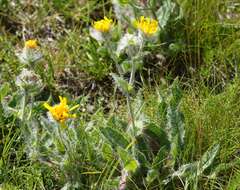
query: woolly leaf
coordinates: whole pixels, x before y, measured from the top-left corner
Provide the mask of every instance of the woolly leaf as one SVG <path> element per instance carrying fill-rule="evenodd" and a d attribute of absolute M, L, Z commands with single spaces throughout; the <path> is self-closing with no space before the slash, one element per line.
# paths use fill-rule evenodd
<path fill-rule="evenodd" d="M 159 175 L 159 171 L 155 169 L 152 169 L 148 170 L 148 171 L 147 175 L 146 180 L 148 183 L 149 184 L 153 182 Z"/>
<path fill-rule="evenodd" d="M 144 130 L 144 134 L 145 134 L 152 138 L 151 139 L 156 141 L 161 146 L 165 146 L 169 148 L 170 146 L 170 142 L 168 140 L 167 135 L 164 129 L 160 127 L 159 127 L 153 123 L 149 123 L 151 124 L 148 124 Z"/>
<path fill-rule="evenodd" d="M 160 169 L 162 165 L 164 160 L 167 158 L 168 154 L 168 153 L 167 149 L 164 145 L 158 152 L 154 159 L 152 164 L 152 168 L 156 169 Z"/>
<path fill-rule="evenodd" d="M 158 10 L 156 14 L 157 14 L 158 19 L 159 23 L 163 29 L 167 24 L 168 20 L 169 20 L 171 15 L 173 12 L 176 5 L 174 5 L 176 4 L 170 1 L 172 0 L 165 0 L 164 2 L 163 0 L 163 4 L 162 7 Z"/>
<path fill-rule="evenodd" d="M 204 171 L 205 170 L 212 164 L 219 150 L 220 146 L 221 145 L 217 144 L 215 145 L 214 145 L 211 149 L 204 153 L 204 154 L 201 159 L 199 163 L 199 171 L 198 173 L 199 175 L 203 173 Z"/>
<path fill-rule="evenodd" d="M 125 80 L 121 77 L 120 77 L 115 74 L 111 74 L 116 84 L 120 90 L 122 90 L 123 93 L 132 93 L 134 89 L 133 90 L 133 86 L 131 85 Z"/>
<path fill-rule="evenodd" d="M 149 146 L 149 144 L 146 138 L 145 139 L 143 134 L 136 137 L 136 149 L 140 151 L 137 151 L 142 154 L 138 154 L 138 159 L 141 163 L 141 160 L 145 162 L 146 158 L 148 160 L 150 160 L 150 156 L 151 150 Z M 144 156 L 144 158 L 141 157 Z"/>
<path fill-rule="evenodd" d="M 2 100 L 7 94 L 10 90 L 10 86 L 9 83 L 4 83 L 0 88 L 0 98 L 1 102 Z"/>
<path fill-rule="evenodd" d="M 118 149 L 117 147 L 117 151 L 120 158 L 123 164 L 125 170 L 129 172 L 131 172 L 129 171 L 133 172 L 137 169 L 138 165 L 138 161 L 131 155 L 125 150 L 119 147 Z"/>
<path fill-rule="evenodd" d="M 126 134 L 123 134 L 125 133 L 119 131 L 119 130 L 109 127 L 104 127 L 106 128 L 100 128 L 101 133 L 103 134 L 106 139 L 110 142 L 111 146 L 116 147 L 121 146 L 119 147 L 126 148 L 128 146 L 129 142 L 127 138 L 126 139 Z"/>
<path fill-rule="evenodd" d="M 170 105 L 175 108 L 178 106 L 181 100 L 182 96 L 182 92 L 180 88 L 179 89 L 178 79 L 176 79 L 173 83 L 171 87 L 171 96 Z"/>
<path fill-rule="evenodd" d="M 180 178 L 178 177 L 183 178 L 191 178 L 191 176 L 195 175 L 197 171 L 197 162 L 192 162 L 194 163 L 190 163 L 180 166 L 179 169 L 172 174 L 172 178 L 176 177 Z"/>

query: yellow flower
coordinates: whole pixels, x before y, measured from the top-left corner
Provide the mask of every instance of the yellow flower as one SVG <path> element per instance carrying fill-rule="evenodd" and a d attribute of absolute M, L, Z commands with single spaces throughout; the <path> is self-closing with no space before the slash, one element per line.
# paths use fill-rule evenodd
<path fill-rule="evenodd" d="M 93 22 L 93 28 L 98 31 L 102 32 L 106 33 L 104 32 L 109 32 L 112 26 L 112 21 L 113 23 L 112 19 L 108 19 L 107 17 L 104 17 L 104 19 L 97 21 Z"/>
<path fill-rule="evenodd" d="M 28 48 L 33 49 L 37 48 L 37 40 L 35 39 L 29 39 L 31 40 L 27 40 L 25 43 L 25 47 Z"/>
<path fill-rule="evenodd" d="M 135 27 L 142 31 L 142 32 L 148 36 L 151 36 L 157 32 L 158 28 L 158 21 L 154 19 L 146 18 L 143 16 L 141 16 L 139 20 L 135 20 L 134 23 Z"/>
<path fill-rule="evenodd" d="M 75 118 L 76 116 L 76 114 L 70 114 L 69 112 L 79 107 L 79 105 L 76 105 L 71 108 L 67 105 L 67 99 L 60 96 L 59 95 L 60 102 L 59 104 L 52 106 L 45 102 L 44 105 L 45 108 L 48 109 L 52 116 L 55 120 L 61 123 L 63 123 L 69 118 Z"/>

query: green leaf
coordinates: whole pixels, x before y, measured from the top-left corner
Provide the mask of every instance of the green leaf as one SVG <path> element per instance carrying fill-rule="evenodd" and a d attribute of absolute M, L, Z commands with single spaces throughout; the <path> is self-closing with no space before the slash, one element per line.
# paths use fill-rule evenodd
<path fill-rule="evenodd" d="M 129 124 L 125 121 L 121 119 L 116 116 L 111 116 L 110 119 L 109 119 L 107 124 L 108 126 L 113 128 L 116 127 L 119 129 L 126 130 L 128 125 Z"/>
<path fill-rule="evenodd" d="M 27 119 L 23 116 L 25 116 L 26 106 L 26 99 L 27 99 L 26 95 L 27 97 L 26 93 L 23 93 L 23 95 L 21 99 L 20 108 L 20 110 L 18 112 L 18 117 L 22 120 Z"/>
<path fill-rule="evenodd" d="M 129 142 L 127 138 L 125 137 L 127 136 L 124 132 L 120 132 L 119 130 L 109 127 L 104 127 L 106 128 L 100 128 L 101 133 L 104 135 L 104 136 L 110 143 L 113 147 L 119 147 L 119 146 L 123 148 L 127 148 L 127 147 L 129 144 Z"/>
<path fill-rule="evenodd" d="M 156 8 L 157 5 L 156 0 L 149 0 L 148 2 L 149 6 L 153 9 Z"/>
<path fill-rule="evenodd" d="M 162 166 L 164 160 L 167 159 L 168 153 L 166 146 L 162 146 L 164 147 L 161 147 L 154 159 L 152 164 L 152 168 L 155 169 L 160 169 Z"/>
<path fill-rule="evenodd" d="M 183 114 L 179 112 L 179 111 L 172 108 L 173 107 L 168 107 L 167 114 L 167 129 L 169 130 L 170 140 L 171 142 L 177 135 L 179 138 L 180 144 L 183 145 L 184 143 L 185 132 L 184 127 L 184 118 Z"/>
<path fill-rule="evenodd" d="M 63 140 L 59 140 L 61 139 L 56 137 L 54 140 L 54 143 L 58 152 L 62 154 L 64 154 L 66 151 L 64 143 L 63 145 Z"/>
<path fill-rule="evenodd" d="M 1 86 L 0 91 L 0 100 L 2 101 L 3 98 L 7 95 L 10 90 L 10 87 L 9 83 L 5 83 Z"/>
<path fill-rule="evenodd" d="M 111 74 L 114 80 L 117 85 L 122 91 L 124 93 L 131 93 L 129 94 L 133 93 L 134 89 L 132 85 L 130 85 L 127 81 L 120 77 L 115 74 Z"/>
<path fill-rule="evenodd" d="M 171 95 L 170 104 L 171 106 L 176 108 L 179 104 L 182 98 L 182 91 L 179 86 L 179 82 L 178 79 L 179 78 L 175 79 L 171 87 Z"/>
<path fill-rule="evenodd" d="M 180 13 L 179 18 L 185 17 L 188 16 L 188 13 L 191 9 L 191 2 L 190 4 L 188 0 L 178 0 L 176 1 L 178 4 L 180 9 Z"/>
<path fill-rule="evenodd" d="M 147 177 L 146 179 L 148 183 L 150 183 L 154 181 L 158 176 L 159 178 L 159 172 L 162 166 L 164 160 L 167 159 L 168 153 L 168 152 L 165 146 L 163 146 L 158 152 L 154 159 L 153 160 L 151 167 L 151 168 L 148 172 Z"/>
<path fill-rule="evenodd" d="M 200 160 L 199 162 L 199 166 L 198 166 L 199 168 L 198 175 L 201 175 L 204 171 L 205 170 L 212 164 L 220 148 L 220 146 L 221 145 L 218 144 L 214 145 L 211 149 L 204 153 L 204 154 Z"/>
<path fill-rule="evenodd" d="M 139 165 L 137 160 L 125 150 L 119 147 L 118 149 L 117 147 L 117 151 L 120 158 L 123 164 L 125 170 L 129 172 L 131 171 L 132 172 L 136 172 L 134 171 L 138 168 L 138 164 Z"/>
<path fill-rule="evenodd" d="M 136 137 L 136 146 L 135 146 L 138 151 L 137 154 L 138 156 L 137 157 L 141 164 L 142 164 L 142 161 L 146 163 L 143 164 L 149 164 L 145 161 L 148 160 L 150 160 L 151 152 L 149 145 L 149 144 L 146 138 L 145 139 L 143 134 Z M 144 159 L 143 157 L 144 155 Z"/>
<path fill-rule="evenodd" d="M 159 102 L 158 106 L 158 110 L 157 114 L 158 116 L 162 121 L 163 122 L 167 121 L 166 120 L 167 110 L 167 105 L 166 98 L 161 94 L 159 94 L 159 98 L 158 102 Z"/>
<path fill-rule="evenodd" d="M 170 148 L 170 143 L 167 137 L 167 135 L 164 129 L 160 127 L 159 127 L 153 123 L 149 123 L 151 124 L 148 124 L 144 130 L 144 134 L 145 134 L 152 138 L 151 139 L 156 141 L 161 146 L 165 146 L 166 148 Z"/>
<path fill-rule="evenodd" d="M 178 158 L 178 154 L 180 153 L 180 149 L 178 136 L 175 136 L 171 141 L 171 147 L 170 151 L 171 159 L 172 157 L 170 164 L 171 162 L 172 166 L 174 166 L 176 161 Z"/>
<path fill-rule="evenodd" d="M 97 50 L 98 55 L 107 56 L 108 54 L 108 49 L 104 46 L 100 46 Z"/>
<path fill-rule="evenodd" d="M 121 63 L 121 67 L 123 71 L 124 74 L 131 71 L 131 63 L 127 60 L 126 60 Z"/>
<path fill-rule="evenodd" d="M 114 159 L 113 156 L 112 151 L 113 151 L 110 145 L 106 143 L 104 143 L 102 147 L 102 148 L 101 152 L 104 158 L 105 159 L 110 161 Z"/>
<path fill-rule="evenodd" d="M 167 112 L 167 124 L 168 138 L 171 144 L 171 152 L 170 150 L 172 157 L 172 165 L 174 165 L 177 158 L 178 158 L 178 154 L 184 144 L 184 140 L 185 134 L 183 117 L 182 113 L 179 112 L 178 109 L 174 109 L 174 107 L 169 106 Z"/>
<path fill-rule="evenodd" d="M 133 103 L 133 110 L 135 117 L 141 117 L 142 113 L 143 114 L 142 110 L 144 106 L 145 102 L 144 103 L 143 97 L 141 91 L 139 91 L 136 96 Z"/>
<path fill-rule="evenodd" d="M 153 182 L 158 176 L 159 178 L 159 171 L 155 169 L 152 169 L 148 170 L 148 171 L 147 175 L 146 180 L 148 183 L 149 184 Z"/>
<path fill-rule="evenodd" d="M 118 0 L 121 5 L 124 5 L 129 4 L 130 0 Z"/>
<path fill-rule="evenodd" d="M 170 141 L 171 147 L 170 154 L 171 152 L 172 162 L 171 161 L 173 167 L 174 166 L 180 152 L 184 145 L 185 130 L 184 127 L 184 118 L 183 114 L 179 111 L 179 106 L 175 107 L 176 106 L 169 105 L 167 109 L 167 117 L 166 130 L 168 134 L 168 140 Z"/>
<path fill-rule="evenodd" d="M 167 119 L 166 128 L 166 129 L 168 136 L 168 140 L 170 141 L 171 145 L 171 151 L 172 161 L 172 165 L 174 165 L 179 153 L 181 150 L 184 144 L 185 131 L 184 128 L 184 117 L 182 113 L 180 112 L 179 107 L 180 102 L 182 97 L 182 93 L 181 90 L 178 85 L 178 79 L 176 79 L 173 84 L 171 88 L 171 92 L 170 97 L 168 103 L 166 119 Z"/>
<path fill-rule="evenodd" d="M 183 178 L 190 178 L 194 176 L 195 174 L 196 176 L 197 168 L 197 162 L 192 162 L 194 163 L 190 163 L 180 166 L 179 169 L 172 174 L 172 178 L 176 177 L 180 178 L 178 177 Z"/>
<path fill-rule="evenodd" d="M 163 29 L 164 27 L 165 29 L 165 25 L 166 27 L 168 20 L 169 22 L 170 17 L 174 10 L 176 4 L 172 2 L 170 1 L 172 0 L 166 0 L 162 2 L 164 3 L 163 4 L 162 7 L 158 10 L 156 14 L 157 14 L 157 16 L 159 23 Z"/>

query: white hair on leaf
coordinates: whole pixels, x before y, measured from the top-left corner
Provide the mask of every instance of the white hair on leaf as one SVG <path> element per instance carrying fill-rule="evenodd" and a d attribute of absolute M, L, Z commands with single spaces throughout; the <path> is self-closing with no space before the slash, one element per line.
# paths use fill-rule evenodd
<path fill-rule="evenodd" d="M 119 56 L 122 52 L 126 51 L 127 54 L 129 54 L 129 56 L 134 56 L 133 54 L 137 53 L 142 47 L 143 41 L 143 37 L 142 39 L 141 35 L 137 35 L 126 33 L 120 40 L 117 47 L 116 54 Z"/>

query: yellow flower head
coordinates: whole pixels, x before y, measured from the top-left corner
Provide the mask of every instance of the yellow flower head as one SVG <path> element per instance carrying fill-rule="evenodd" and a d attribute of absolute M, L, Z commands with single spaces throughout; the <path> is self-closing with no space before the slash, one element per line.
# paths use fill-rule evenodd
<path fill-rule="evenodd" d="M 139 20 L 135 20 L 134 23 L 135 27 L 142 31 L 142 32 L 148 36 L 151 36 L 157 32 L 158 28 L 158 21 L 154 19 L 146 18 L 143 16 L 141 16 Z"/>
<path fill-rule="evenodd" d="M 97 21 L 93 22 L 93 24 L 92 24 L 94 29 L 98 31 L 102 32 L 106 33 L 104 32 L 109 32 L 112 26 L 112 22 L 113 23 L 112 19 L 108 19 L 107 17 L 104 17 L 104 19 Z"/>
<path fill-rule="evenodd" d="M 29 39 L 31 40 L 27 40 L 25 43 L 25 47 L 28 48 L 33 49 L 37 48 L 37 40 L 35 39 Z"/>
<path fill-rule="evenodd" d="M 68 107 L 67 103 L 67 99 L 60 96 L 59 95 L 60 102 L 59 104 L 52 106 L 45 102 L 44 105 L 45 108 L 48 109 L 52 116 L 55 120 L 61 123 L 64 123 L 67 119 L 71 118 L 75 118 L 76 116 L 76 114 L 70 114 L 69 112 L 79 107 L 79 105 L 76 105 L 71 108 Z"/>

